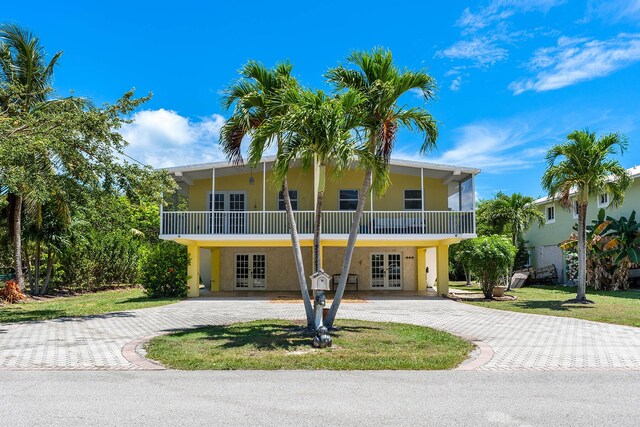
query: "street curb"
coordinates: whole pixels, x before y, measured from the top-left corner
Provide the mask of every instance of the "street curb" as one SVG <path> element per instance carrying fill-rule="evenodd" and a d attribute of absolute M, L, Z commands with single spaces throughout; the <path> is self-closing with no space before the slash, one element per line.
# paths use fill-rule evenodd
<path fill-rule="evenodd" d="M 143 356 L 144 351 L 143 346 L 147 341 L 161 334 L 157 334 L 136 339 L 125 344 L 121 350 L 122 356 L 130 363 L 144 370 L 166 370 L 166 368 L 159 363 L 151 360 Z"/>
<path fill-rule="evenodd" d="M 492 347 L 487 344 L 483 341 L 468 337 L 462 337 L 473 343 L 476 347 L 477 354 L 475 357 L 468 359 L 456 368 L 453 370 L 460 371 L 466 371 L 477 370 L 485 365 L 493 358 L 494 354 Z"/>

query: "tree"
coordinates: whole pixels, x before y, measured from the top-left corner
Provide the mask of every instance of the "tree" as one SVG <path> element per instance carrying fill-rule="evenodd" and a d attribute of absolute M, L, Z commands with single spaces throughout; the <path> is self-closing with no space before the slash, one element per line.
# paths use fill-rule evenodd
<path fill-rule="evenodd" d="M 340 174 L 349 167 L 357 152 L 355 141 L 352 131 L 358 122 L 357 108 L 362 99 L 357 92 L 350 92 L 332 97 L 328 96 L 322 91 L 299 90 L 295 88 L 282 94 L 282 101 L 288 105 L 287 113 L 283 115 L 275 115 L 261 126 L 258 132 L 258 138 L 271 138 L 275 135 L 283 135 L 283 142 L 274 166 L 274 177 L 278 182 L 282 182 L 293 162 L 299 158 L 304 169 L 314 167 L 314 176 L 317 181 L 317 193 L 315 199 L 313 251 L 313 272 L 320 271 L 320 247 L 323 204 L 326 181 L 327 167 L 331 165 L 335 174 Z M 314 299 L 314 310 L 318 300 Z M 315 324 L 316 329 L 321 325 Z"/>
<path fill-rule="evenodd" d="M 283 90 L 294 90 L 299 85 L 291 74 L 292 66 L 287 63 L 279 64 L 272 70 L 255 61 L 250 61 L 239 70 L 242 77 L 227 88 L 223 98 L 223 106 L 228 110 L 233 107 L 233 114 L 223 125 L 220 135 L 220 145 L 230 161 L 236 164 L 243 164 L 242 141 L 245 135 L 254 135 L 257 131 L 269 118 L 286 114 L 288 105 L 279 102 Z M 298 277 L 300 291 L 302 296 L 308 325 L 313 325 L 314 317 L 307 287 L 301 248 L 291 202 L 286 174 L 281 183 L 286 213 L 290 231 L 293 251 Z M 282 135 L 278 134 L 273 138 L 252 138 L 249 149 L 249 164 L 255 166 L 261 161 L 262 157 L 271 144 L 276 143 L 279 157 L 282 147 Z"/>
<path fill-rule="evenodd" d="M 47 96 L 51 89 L 50 85 L 55 65 L 63 52 L 57 52 L 47 63 L 45 51 L 38 38 L 31 33 L 13 24 L 2 24 L 0 28 L 0 110 L 4 116 L 3 120 L 20 115 L 26 115 L 39 104 L 45 102 Z M 28 181 L 24 181 L 18 188 L 12 189 L 7 194 L 9 216 L 8 221 L 10 239 L 14 248 L 14 261 L 16 280 L 22 291 L 25 287 L 22 263 L 22 243 L 21 238 L 23 194 Z"/>
<path fill-rule="evenodd" d="M 543 214 L 534 203 L 534 199 L 529 196 L 525 196 L 519 193 L 514 193 L 509 196 L 501 192 L 499 192 L 494 199 L 489 202 L 489 214 L 496 223 L 501 225 L 503 230 L 509 230 L 511 235 L 511 241 L 514 246 L 518 246 L 518 240 L 521 239 L 524 233 L 532 224 L 537 223 L 541 227 L 544 223 L 545 219 Z"/>
<path fill-rule="evenodd" d="M 455 264 L 461 267 L 464 273 L 466 281 L 467 286 L 471 285 L 471 270 L 470 255 L 472 248 L 473 243 L 472 239 L 466 239 L 450 247 L 450 253 L 451 257 Z"/>
<path fill-rule="evenodd" d="M 379 48 L 369 52 L 355 51 L 346 60 L 356 68 L 339 66 L 330 70 L 327 74 L 328 81 L 334 85 L 337 90 L 352 90 L 359 93 L 364 100 L 360 106 L 360 119 L 359 128 L 363 130 L 365 155 L 359 162 L 364 169 L 364 177 L 356 210 L 351 225 L 339 283 L 334 299 L 325 322 L 327 327 L 331 328 L 344 293 L 366 199 L 372 188 L 377 195 L 383 195 L 389 184 L 388 169 L 391 156 L 399 127 L 423 133 L 425 137 L 419 151 L 424 154 L 434 147 L 438 132 L 436 122 L 428 112 L 419 106 L 410 108 L 398 104 L 399 98 L 409 91 L 418 91 L 426 102 L 433 99 L 435 91 L 435 80 L 424 71 L 399 70 L 394 64 L 392 52 Z"/>
<path fill-rule="evenodd" d="M 576 302 L 592 302 L 586 299 L 586 272 L 587 268 L 586 219 L 588 201 L 589 197 L 598 197 L 604 193 L 610 194 L 611 206 L 616 206 L 623 202 L 625 192 L 632 182 L 631 177 L 618 161 L 610 157 L 618 154 L 622 154 L 629 144 L 623 134 L 611 133 L 598 138 L 596 134 L 585 129 L 572 132 L 567 137 L 567 141 L 551 148 L 548 152 L 546 158 L 548 165 L 542 179 L 542 186 L 548 193 L 550 198 L 558 199 L 563 207 L 572 208 L 572 200 L 571 196 L 574 191 L 578 210 L 578 286 Z"/>
<path fill-rule="evenodd" d="M 470 267 L 474 274 L 478 276 L 484 296 L 489 299 L 493 297 L 493 290 L 500 280 L 507 272 L 509 268 L 513 265 L 516 249 L 509 239 L 499 235 L 487 236 L 470 239 L 468 255 Z"/>

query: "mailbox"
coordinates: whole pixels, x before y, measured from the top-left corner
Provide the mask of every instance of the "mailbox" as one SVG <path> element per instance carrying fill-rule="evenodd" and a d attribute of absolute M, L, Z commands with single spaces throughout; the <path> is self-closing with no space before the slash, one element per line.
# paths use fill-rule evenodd
<path fill-rule="evenodd" d="M 319 271 L 310 276 L 311 280 L 311 289 L 315 291 L 320 290 L 324 291 L 326 290 L 330 290 L 330 282 L 331 276 L 325 272 L 321 268 Z"/>

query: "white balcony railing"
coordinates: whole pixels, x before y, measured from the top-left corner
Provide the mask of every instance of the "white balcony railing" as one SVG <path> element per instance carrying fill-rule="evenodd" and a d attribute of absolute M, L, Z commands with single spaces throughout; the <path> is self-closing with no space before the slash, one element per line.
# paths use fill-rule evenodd
<path fill-rule="evenodd" d="M 161 215 L 161 235 L 233 235 L 288 234 L 289 230 L 285 211 L 243 211 L 239 212 L 223 211 L 201 211 L 169 212 L 163 211 Z M 360 222 L 359 233 L 367 235 L 442 235 L 475 234 L 475 212 L 468 211 L 365 211 Z M 323 211 L 322 234 L 349 234 L 354 211 Z M 299 234 L 313 234 L 314 211 L 294 211 Z"/>

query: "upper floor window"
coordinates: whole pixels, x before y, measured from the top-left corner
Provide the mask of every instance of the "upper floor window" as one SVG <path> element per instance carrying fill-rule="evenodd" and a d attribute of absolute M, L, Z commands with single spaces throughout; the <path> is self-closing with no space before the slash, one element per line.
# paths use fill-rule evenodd
<path fill-rule="evenodd" d="M 422 210 L 422 194 L 421 190 L 404 190 L 404 210 Z"/>
<path fill-rule="evenodd" d="M 555 206 L 551 205 L 546 207 L 546 223 L 551 223 L 555 222 Z"/>
<path fill-rule="evenodd" d="M 573 219 L 578 218 L 579 210 L 579 204 L 577 200 L 574 200 L 572 212 L 573 212 L 573 216 L 575 218 Z"/>
<path fill-rule="evenodd" d="M 339 190 L 339 202 L 338 204 L 339 210 L 356 210 L 358 202 L 359 194 L 359 190 Z"/>
<path fill-rule="evenodd" d="M 298 209 L 298 191 L 296 190 L 289 190 L 289 195 L 292 207 L 292 210 L 297 211 Z M 283 191 L 279 191 L 278 196 L 278 209 L 282 211 L 283 210 L 285 210 L 285 206 L 284 197 Z"/>
<path fill-rule="evenodd" d="M 609 205 L 610 198 L 608 193 L 602 193 L 604 194 L 600 194 L 598 198 L 598 207 L 605 207 Z"/>

